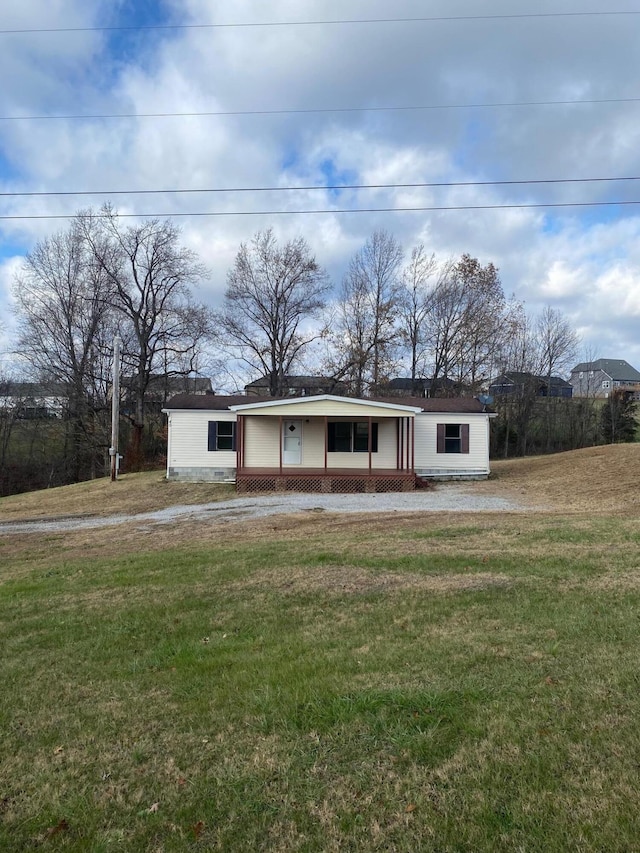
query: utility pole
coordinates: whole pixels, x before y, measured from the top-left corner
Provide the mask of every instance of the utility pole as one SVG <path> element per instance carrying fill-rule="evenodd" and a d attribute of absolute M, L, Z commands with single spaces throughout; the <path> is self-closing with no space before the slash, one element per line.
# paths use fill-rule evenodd
<path fill-rule="evenodd" d="M 119 456 L 118 452 L 119 442 L 119 416 L 120 394 L 120 350 L 121 340 L 117 335 L 114 340 L 113 370 L 112 393 L 112 412 L 111 435 L 111 446 L 109 450 L 111 466 L 111 481 L 116 482 L 119 468 Z"/>

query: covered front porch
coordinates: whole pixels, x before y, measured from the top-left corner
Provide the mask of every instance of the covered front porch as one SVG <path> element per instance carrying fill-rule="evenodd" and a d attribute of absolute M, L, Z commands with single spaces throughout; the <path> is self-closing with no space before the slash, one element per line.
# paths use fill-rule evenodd
<path fill-rule="evenodd" d="M 336 492 L 364 492 L 407 491 L 415 489 L 415 415 L 419 409 L 391 404 L 324 396 L 244 405 L 233 407 L 237 414 L 236 441 L 237 460 L 236 483 L 238 492 L 273 491 Z"/>

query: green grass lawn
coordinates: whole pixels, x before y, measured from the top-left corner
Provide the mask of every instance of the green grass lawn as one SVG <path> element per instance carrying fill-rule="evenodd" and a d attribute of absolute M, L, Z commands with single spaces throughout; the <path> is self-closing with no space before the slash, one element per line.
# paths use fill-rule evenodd
<path fill-rule="evenodd" d="M 0 851 L 222 851 L 631 851 L 640 847 L 640 531 L 636 519 L 538 516 L 410 517 L 390 524 L 356 521 L 333 526 L 320 514 L 296 533 L 293 523 L 250 538 L 220 536 L 209 544 L 194 537 L 174 550 L 152 548 L 152 534 L 124 556 L 112 557 L 85 538 L 74 546 L 68 536 L 24 537 L 21 547 L 0 543 Z"/>

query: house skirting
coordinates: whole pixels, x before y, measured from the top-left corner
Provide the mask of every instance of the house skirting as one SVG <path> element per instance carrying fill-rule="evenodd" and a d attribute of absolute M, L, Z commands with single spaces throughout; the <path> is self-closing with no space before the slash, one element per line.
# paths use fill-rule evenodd
<path fill-rule="evenodd" d="M 443 481 L 460 480 L 483 480 L 488 478 L 489 474 L 488 470 L 472 469 L 461 469 L 463 470 L 438 468 L 433 467 L 431 468 L 416 468 L 416 475 L 427 480 Z"/>
<path fill-rule="evenodd" d="M 414 473 L 406 471 L 384 470 L 371 472 L 358 470 L 348 471 L 290 471 L 245 469 L 238 472 L 236 478 L 236 488 L 239 493 L 291 491 L 313 493 L 372 493 L 413 491 L 416 487 L 416 477 Z"/>
<path fill-rule="evenodd" d="M 212 482 L 213 483 L 235 482 L 236 474 L 236 468 L 208 468 L 203 466 L 185 467 L 186 466 L 174 467 L 170 466 L 167 471 L 167 480 L 174 481 L 200 483 Z"/>

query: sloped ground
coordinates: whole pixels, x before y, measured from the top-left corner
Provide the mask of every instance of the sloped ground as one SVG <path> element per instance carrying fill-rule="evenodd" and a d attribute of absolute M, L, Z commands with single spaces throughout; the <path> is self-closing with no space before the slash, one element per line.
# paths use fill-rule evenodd
<path fill-rule="evenodd" d="M 545 456 L 492 461 L 493 478 L 486 483 L 478 485 L 489 493 L 504 495 L 511 493 L 527 504 L 578 512 L 621 512 L 626 514 L 640 511 L 640 443 L 601 446 Z"/>
<path fill-rule="evenodd" d="M 167 483 L 162 469 L 138 474 L 124 474 L 114 484 L 107 478 L 66 486 L 0 498 L 0 522 L 17 521 L 23 519 L 102 516 L 120 514 L 131 515 L 160 510 L 178 504 L 185 505 L 202 504 L 227 499 L 236 495 L 233 486 L 222 484 Z"/>
<path fill-rule="evenodd" d="M 512 503 L 514 507 L 569 512 L 613 512 L 627 515 L 640 512 L 640 443 L 597 447 L 546 456 L 492 461 L 493 474 L 490 481 L 435 485 L 436 492 L 443 499 L 448 489 L 451 493 L 463 489 L 465 496 L 491 499 L 481 509 L 507 509 L 496 503 L 496 499 Z M 133 516 L 165 509 L 177 505 L 196 506 L 235 498 L 232 486 L 215 484 L 166 483 L 162 471 L 122 476 L 116 484 L 106 479 L 0 499 L 0 523 L 33 519 L 46 520 L 100 517 L 115 515 Z M 376 508 L 363 507 L 363 511 L 376 511 Z M 251 502 L 262 500 L 255 495 Z M 435 507 L 446 511 L 449 506 Z"/>

